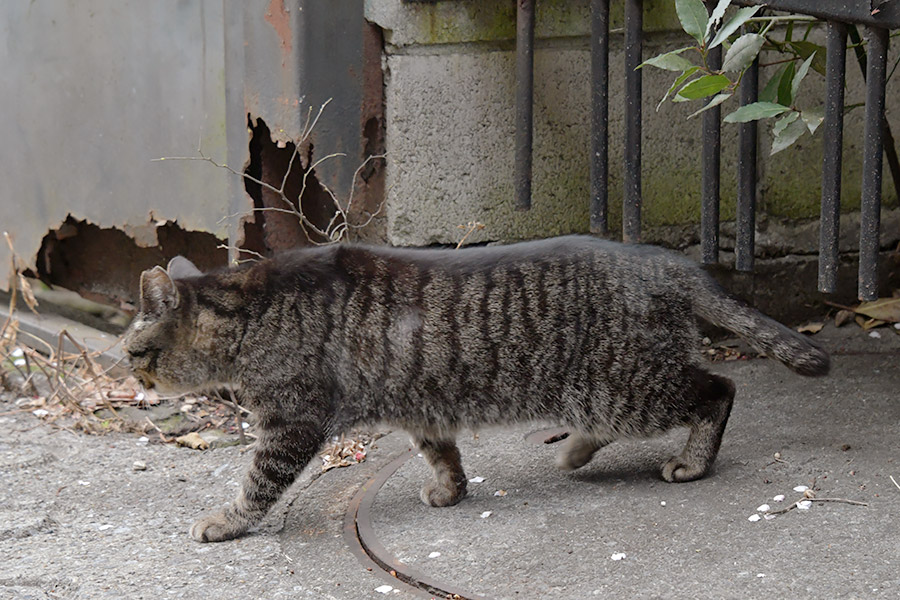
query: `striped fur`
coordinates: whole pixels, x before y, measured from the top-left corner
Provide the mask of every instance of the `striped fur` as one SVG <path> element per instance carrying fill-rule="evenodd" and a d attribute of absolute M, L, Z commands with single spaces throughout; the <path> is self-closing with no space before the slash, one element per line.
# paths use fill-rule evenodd
<path fill-rule="evenodd" d="M 183 264 L 173 265 L 173 275 L 158 267 L 141 275 L 141 311 L 124 338 L 134 371 L 146 385 L 181 391 L 231 385 L 255 414 L 261 431 L 254 462 L 236 502 L 224 511 L 195 523 L 190 534 L 199 541 L 219 541 L 237 536 L 259 521 L 327 438 L 361 424 L 385 423 L 408 430 L 433 469 L 434 477 L 422 490 L 422 501 L 435 506 L 451 505 L 464 497 L 466 480 L 454 440 L 459 429 L 532 421 L 560 423 L 573 431 L 557 461 L 568 470 L 584 465 L 598 448 L 619 438 L 651 435 L 682 425 L 692 429 L 686 448 L 662 467 L 667 481 L 686 481 L 704 476 L 715 459 L 735 393 L 731 381 L 704 371 L 696 361 L 697 315 L 733 331 L 803 375 L 821 375 L 828 371 L 828 355 L 797 334 L 725 295 L 701 269 L 678 254 L 650 246 L 625 246 L 588 237 L 573 236 L 506 246 L 457 250 L 429 250 L 343 245 L 296 250 L 259 263 L 199 276 Z"/>

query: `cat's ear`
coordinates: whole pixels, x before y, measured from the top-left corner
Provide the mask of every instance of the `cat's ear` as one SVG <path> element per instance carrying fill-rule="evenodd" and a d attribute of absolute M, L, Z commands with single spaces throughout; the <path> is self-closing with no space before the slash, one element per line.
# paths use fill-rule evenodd
<path fill-rule="evenodd" d="M 141 312 L 146 315 L 161 316 L 167 311 L 176 308 L 179 302 L 179 295 L 172 279 L 164 268 L 157 266 L 152 269 L 143 272 L 140 279 L 140 294 Z"/>
<path fill-rule="evenodd" d="M 175 256 L 168 264 L 167 271 L 170 277 L 174 280 L 201 276 L 204 274 L 188 259 L 181 256 Z"/>

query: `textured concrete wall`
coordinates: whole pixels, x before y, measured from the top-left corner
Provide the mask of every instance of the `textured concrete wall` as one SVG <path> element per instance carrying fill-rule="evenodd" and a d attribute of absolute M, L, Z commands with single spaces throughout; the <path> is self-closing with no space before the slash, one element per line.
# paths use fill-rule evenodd
<path fill-rule="evenodd" d="M 513 209 L 515 3 L 497 0 L 468 0 L 422 4 L 390 0 L 367 0 L 365 16 L 385 30 L 385 71 L 388 239 L 392 244 L 413 245 L 457 242 L 463 234 L 459 227 L 476 220 L 487 226 L 469 238 L 473 241 L 512 240 L 588 230 L 589 66 L 587 0 L 546 0 L 537 3 L 536 26 L 533 209 L 520 213 Z M 700 104 L 665 104 L 658 112 L 653 109 L 675 77 L 653 68 L 644 71 L 643 185 L 645 240 L 686 246 L 697 238 L 700 190 L 700 119 L 686 119 Z M 806 136 L 794 147 L 769 159 L 770 125 L 765 124 L 760 143 L 759 228 L 768 229 L 767 219 L 781 223 L 818 217 L 822 135 Z M 624 75 L 620 2 L 612 5 L 610 108 L 610 224 L 617 232 L 621 213 Z M 645 58 L 687 44 L 686 35 L 679 31 L 671 0 L 645 1 Z M 862 110 L 849 114 L 845 136 L 844 209 L 858 208 L 861 164 Z M 722 219 L 733 219 L 736 178 L 736 125 L 723 125 Z M 864 94 L 854 58 L 848 64 L 847 104 L 861 101 Z M 811 73 L 804 91 L 814 104 L 821 104 L 822 77 Z M 888 110 L 900 106 L 896 82 L 888 90 Z M 769 245 L 790 251 L 791 228 L 787 226 L 785 236 Z M 885 183 L 886 205 L 897 206 L 893 186 Z M 724 105 L 726 114 L 738 106 L 735 98 Z M 897 237 L 896 232 L 886 232 L 886 243 Z M 762 85 L 774 69 L 764 69 Z"/>

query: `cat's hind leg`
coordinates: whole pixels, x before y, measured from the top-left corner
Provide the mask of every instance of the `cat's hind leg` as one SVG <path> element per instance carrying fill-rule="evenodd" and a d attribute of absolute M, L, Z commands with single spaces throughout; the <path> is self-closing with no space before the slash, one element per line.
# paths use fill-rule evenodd
<path fill-rule="evenodd" d="M 672 457 L 662 468 L 662 478 L 670 482 L 686 482 L 701 478 L 708 472 L 717 455 L 733 402 L 735 388 L 730 379 L 707 373 L 698 369 L 697 378 L 697 399 L 690 424 L 691 430 L 687 444 L 680 455 Z"/>
<path fill-rule="evenodd" d="M 466 495 L 467 479 L 462 467 L 460 452 L 453 438 L 430 437 L 426 435 L 413 434 L 413 443 L 417 446 L 432 470 L 433 478 L 424 485 L 419 495 L 424 503 L 436 507 L 450 506 L 459 502 Z"/>
<path fill-rule="evenodd" d="M 589 462 L 596 451 L 610 443 L 610 441 L 585 434 L 577 432 L 572 432 L 567 438 L 556 456 L 556 464 L 558 468 L 567 471 L 571 471 L 580 468 Z"/>

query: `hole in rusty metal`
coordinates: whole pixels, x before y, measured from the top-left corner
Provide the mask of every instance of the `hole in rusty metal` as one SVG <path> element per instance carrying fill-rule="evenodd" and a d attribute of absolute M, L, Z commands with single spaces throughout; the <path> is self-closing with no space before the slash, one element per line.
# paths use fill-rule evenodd
<path fill-rule="evenodd" d="M 227 251 L 216 247 L 224 243 L 210 233 L 184 230 L 174 222 L 152 222 L 134 230 L 151 231 L 156 245 L 148 247 L 140 246 L 133 236 L 117 228 L 104 228 L 69 216 L 59 228 L 52 230 L 43 238 L 37 261 L 37 275 L 43 282 L 72 290 L 91 300 L 117 306 L 128 312 L 134 312 L 134 303 L 138 296 L 139 276 L 142 271 L 157 265 L 164 265 L 176 255 L 186 256 L 203 270 L 209 270 L 226 265 Z"/>
<path fill-rule="evenodd" d="M 282 147 L 272 140 L 270 129 L 261 118 L 254 119 L 248 115 L 252 135 L 249 146 L 250 162 L 244 173 L 268 185 L 263 186 L 245 177 L 245 189 L 254 202 L 255 214 L 245 219 L 245 238 L 243 247 L 265 253 L 272 253 L 299 246 L 309 245 L 312 241 L 321 243 L 327 241 L 309 228 L 305 233 L 298 216 L 276 211 L 258 211 L 267 208 L 300 210 L 313 225 L 320 230 L 325 230 L 336 213 L 333 201 L 319 183 L 313 171 L 306 174 L 306 188 L 302 188 L 305 170 L 310 165 L 313 154 L 313 144 L 307 144 L 299 149 L 298 156 L 290 163 L 297 146 L 290 141 Z M 284 195 L 291 203 L 289 207 L 280 194 L 270 188 L 280 189 L 284 181 Z M 253 221 L 254 225 L 248 229 L 246 223 Z"/>

